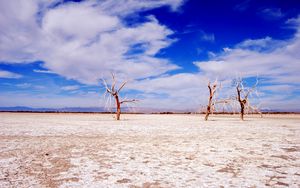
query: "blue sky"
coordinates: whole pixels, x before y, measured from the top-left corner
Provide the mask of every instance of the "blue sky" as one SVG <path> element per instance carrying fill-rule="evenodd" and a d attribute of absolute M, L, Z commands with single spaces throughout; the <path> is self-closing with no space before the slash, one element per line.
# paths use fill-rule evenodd
<path fill-rule="evenodd" d="M 231 80 L 242 76 L 249 87 L 254 83 L 255 77 L 259 78 L 257 93 L 253 96 L 252 103 L 264 109 L 289 110 L 300 110 L 300 86 L 299 82 L 300 58 L 300 2 L 296 0 L 279 1 L 273 0 L 246 0 L 242 1 L 232 0 L 225 1 L 207 0 L 130 0 L 77 1 L 79 2 L 57 0 L 49 2 L 44 0 L 34 1 L 13 0 L 0 2 L 0 62 L 0 106 L 59 107 L 87 107 L 104 106 L 106 101 L 103 96 L 104 89 L 100 79 L 111 81 L 110 74 L 114 71 L 120 84 L 124 79 L 129 81 L 127 87 L 123 90 L 122 97 L 140 99 L 139 107 L 175 109 L 193 109 L 198 110 L 207 103 L 207 80 L 213 81 L 217 78 L 222 84 L 218 97 L 225 98 L 235 94 Z"/>

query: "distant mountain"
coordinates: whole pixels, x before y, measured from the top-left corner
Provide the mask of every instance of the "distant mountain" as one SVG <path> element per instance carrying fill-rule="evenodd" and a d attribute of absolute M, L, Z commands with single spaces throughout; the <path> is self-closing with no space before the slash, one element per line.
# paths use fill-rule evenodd
<path fill-rule="evenodd" d="M 0 107 L 0 112 L 115 112 L 115 108 L 110 110 L 106 108 L 102 107 L 74 107 L 54 108 L 35 108 L 23 106 L 17 106 L 13 107 Z M 199 112 L 195 109 L 170 109 L 166 108 L 160 109 L 156 108 L 140 107 L 133 107 L 135 108 L 127 107 L 123 107 L 121 112 L 138 113 L 161 113 L 165 114 L 172 113 L 192 113 Z M 289 111 L 290 110 L 271 109 L 273 110 L 267 109 L 260 110 L 264 113 L 287 113 L 294 112 L 299 113 L 300 109 L 296 109 Z"/>
<path fill-rule="evenodd" d="M 300 111 L 300 109 L 293 109 L 289 110 L 275 109 L 262 109 L 261 111 L 265 113 L 299 113 Z"/>
<path fill-rule="evenodd" d="M 103 107 L 74 107 L 54 108 L 35 108 L 23 106 L 17 106 L 13 107 L 0 107 L 0 112 L 113 112 L 116 110 L 114 109 L 110 110 Z M 167 108 L 163 109 L 150 108 L 138 107 L 130 108 L 132 107 L 123 107 L 121 112 L 140 113 L 181 113 L 194 112 L 197 110 L 189 109 L 184 109 L 180 110 L 168 109 Z"/>
<path fill-rule="evenodd" d="M 14 107 L 0 107 L 0 111 L 4 111 L 21 112 L 105 112 L 108 111 L 101 107 L 74 107 L 56 108 L 34 108 L 21 106 L 18 106 Z"/>

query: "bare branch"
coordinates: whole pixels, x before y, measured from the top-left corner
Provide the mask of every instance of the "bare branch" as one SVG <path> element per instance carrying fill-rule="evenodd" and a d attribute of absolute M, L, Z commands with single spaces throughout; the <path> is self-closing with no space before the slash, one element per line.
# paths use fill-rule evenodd
<path fill-rule="evenodd" d="M 117 92 L 119 93 L 123 87 L 127 84 L 127 81 L 123 82 L 123 83 L 120 87 Z"/>
<path fill-rule="evenodd" d="M 106 89 L 105 95 L 107 93 L 109 93 L 110 96 L 108 101 L 106 102 L 111 102 L 112 97 L 115 101 L 116 109 L 116 120 L 120 120 L 121 110 L 121 104 L 125 103 L 129 103 L 131 102 L 133 103 L 139 101 L 136 99 L 126 100 L 126 99 L 122 101 L 120 99 L 119 93 L 124 86 L 126 85 L 127 81 L 123 82 L 119 89 L 116 89 L 116 78 L 114 73 L 111 73 L 112 77 L 112 84 L 110 88 L 104 79 L 102 79 L 104 85 Z"/>
<path fill-rule="evenodd" d="M 140 100 L 135 99 L 131 99 L 129 100 L 124 100 L 120 102 L 120 104 L 133 102 L 133 103 L 138 101 Z"/>
<path fill-rule="evenodd" d="M 116 82 L 114 73 L 110 73 L 112 74 L 113 82 L 111 87 L 111 91 L 114 92 L 115 92 L 115 88 Z"/>
<path fill-rule="evenodd" d="M 208 87 L 210 95 L 212 93 L 212 89 L 209 83 Z"/>
<path fill-rule="evenodd" d="M 113 93 L 111 90 L 108 86 L 105 80 L 106 79 L 102 79 L 102 81 L 105 87 L 106 91 L 107 92 L 111 94 Z"/>
<path fill-rule="evenodd" d="M 105 88 L 108 88 L 107 84 L 105 80 L 106 79 L 101 78 L 103 79 L 101 79 L 103 84 L 104 84 Z"/>
<path fill-rule="evenodd" d="M 225 103 L 225 104 L 229 103 L 233 101 L 232 99 L 224 99 L 220 100 L 213 102 L 216 104 L 221 104 L 219 103 L 223 104 Z"/>
<path fill-rule="evenodd" d="M 258 84 L 258 80 L 256 77 L 256 83 L 251 87 L 253 88 L 248 89 L 247 94 L 246 92 L 245 98 L 248 98 L 249 94 L 256 89 L 256 87 Z"/>
<path fill-rule="evenodd" d="M 248 98 L 250 94 L 254 91 L 255 91 L 256 87 L 258 84 L 258 78 L 256 78 L 256 83 L 250 88 L 246 88 L 245 90 L 242 79 L 240 79 L 237 83 L 236 87 L 237 93 L 237 99 L 240 105 L 241 112 L 240 110 L 241 118 L 241 120 L 244 120 L 244 114 L 246 110 L 246 113 L 249 113 L 249 110 L 255 111 L 261 114 L 258 110 L 259 109 L 250 105 L 250 102 Z M 242 95 L 243 93 L 243 97 Z"/>

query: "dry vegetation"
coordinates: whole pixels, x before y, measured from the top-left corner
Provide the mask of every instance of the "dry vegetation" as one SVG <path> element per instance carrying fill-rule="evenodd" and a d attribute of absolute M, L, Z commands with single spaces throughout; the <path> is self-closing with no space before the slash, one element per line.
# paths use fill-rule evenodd
<path fill-rule="evenodd" d="M 209 121 L 203 121 L 204 116 L 196 115 L 124 115 L 122 121 L 114 121 L 110 115 L 96 114 L 50 114 L 0 113 L 0 187 L 4 188 L 9 187 L 220 187 L 224 186 L 249 187 L 300 187 L 300 115 L 267 115 L 263 119 L 256 116 L 248 116 L 245 121 L 240 121 L 238 116 L 212 115 Z"/>
<path fill-rule="evenodd" d="M 127 81 L 123 82 L 119 88 L 116 88 L 116 82 L 117 84 L 116 78 L 114 73 L 112 73 L 112 82 L 111 86 L 108 85 L 104 79 L 103 78 L 103 83 L 106 90 L 105 95 L 107 94 L 111 95 L 108 97 L 113 97 L 115 101 L 116 111 L 116 120 L 120 120 L 121 110 L 121 105 L 125 103 L 132 103 L 137 102 L 137 99 L 130 99 L 120 100 L 120 92 L 123 88 L 126 85 Z M 110 100 L 110 98 L 107 99 Z"/>

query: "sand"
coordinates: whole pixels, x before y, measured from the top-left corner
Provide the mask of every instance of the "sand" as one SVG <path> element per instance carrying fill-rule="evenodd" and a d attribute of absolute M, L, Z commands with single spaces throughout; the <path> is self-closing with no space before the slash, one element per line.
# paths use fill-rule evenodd
<path fill-rule="evenodd" d="M 300 115 L 266 115 L 263 119 L 256 116 L 246 116 L 246 121 L 240 121 L 237 115 L 213 115 L 208 122 L 203 121 L 204 115 L 121 115 L 121 121 L 115 121 L 112 115 L 92 114 L 4 113 L 0 113 L 0 188 L 13 187 L 142 187 L 148 188 L 162 187 L 300 187 Z"/>

